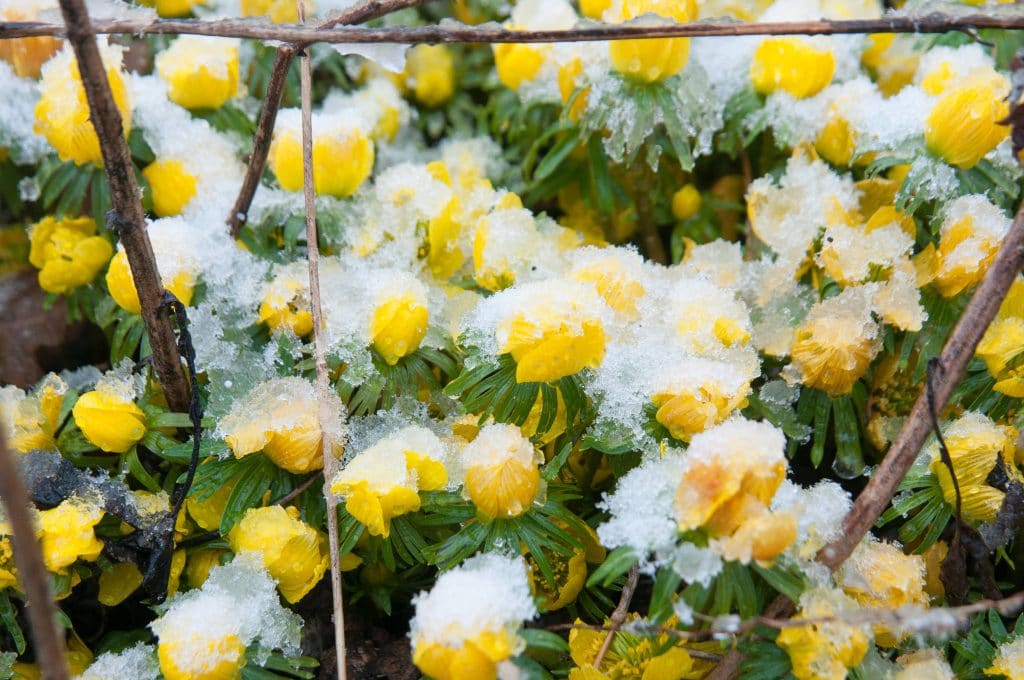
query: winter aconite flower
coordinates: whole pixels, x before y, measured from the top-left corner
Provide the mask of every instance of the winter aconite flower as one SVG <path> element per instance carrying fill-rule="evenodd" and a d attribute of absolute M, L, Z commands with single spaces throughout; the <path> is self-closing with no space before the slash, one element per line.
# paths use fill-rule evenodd
<path fill-rule="evenodd" d="M 861 543 L 850 558 L 843 563 L 837 574 L 837 580 L 846 594 L 863 607 L 893 609 L 909 605 L 928 606 L 928 596 L 924 589 L 925 581 L 925 560 L 919 555 L 906 555 L 897 545 L 873 540 L 868 540 Z M 883 646 L 893 647 L 901 637 L 884 625 L 876 625 L 875 630 L 876 641 Z"/>
<path fill-rule="evenodd" d="M 964 519 L 974 522 L 990 522 L 995 519 L 1002 505 L 1006 493 L 991 484 L 990 477 L 994 472 L 1008 476 L 1013 480 L 1021 479 L 1014 462 L 1014 451 L 1017 432 L 1012 427 L 999 425 L 981 413 L 967 412 L 957 420 L 943 427 L 943 432 L 956 475 L 959 488 Z M 956 493 L 947 467 L 942 461 L 937 449 L 933 444 L 930 470 L 938 479 L 946 503 L 953 507 L 956 502 Z"/>
<path fill-rule="evenodd" d="M 1018 277 L 1012 285 L 999 310 L 996 318 L 987 330 L 976 350 L 977 356 L 983 359 L 990 375 L 996 380 L 993 390 L 1017 398 L 1024 397 L 1024 373 L 1019 358 L 1024 351 L 1024 279 Z"/>
<path fill-rule="evenodd" d="M 647 83 L 660 82 L 682 71 L 689 59 L 689 38 L 663 38 L 644 40 L 618 40 L 609 43 L 609 54 L 613 68 L 628 78 Z M 696 2 L 677 0 L 623 0 L 621 4 L 621 15 L 617 17 L 617 21 L 626 21 L 651 14 L 683 23 L 696 19 Z"/>
<path fill-rule="evenodd" d="M 987 72 L 966 80 L 943 94 L 930 110 L 925 125 L 925 140 L 930 150 L 950 164 L 963 169 L 972 168 L 987 154 L 1009 135 L 1009 127 L 999 122 L 1007 117 L 1008 104 L 1005 100 L 1008 84 L 1005 78 L 994 72 Z"/>
<path fill-rule="evenodd" d="M 543 489 L 538 464 L 544 459 L 530 441 L 514 425 L 492 424 L 482 428 L 476 438 L 463 449 L 460 460 L 465 471 L 464 486 L 466 493 L 476 506 L 479 514 L 486 519 L 517 517 L 529 509 Z"/>
<path fill-rule="evenodd" d="M 135 402 L 133 388 L 125 382 L 115 379 L 97 384 L 96 389 L 82 395 L 76 402 L 72 410 L 74 421 L 88 441 L 104 451 L 114 453 L 123 453 L 136 444 L 146 432 L 146 418 L 144 413 Z"/>
<path fill-rule="evenodd" d="M 94 534 L 94 528 L 103 517 L 103 510 L 98 500 L 76 497 L 72 497 L 61 502 L 57 507 L 37 512 L 37 535 L 42 551 L 44 564 L 49 572 L 61 572 L 78 560 L 95 561 L 105 545 Z"/>
<path fill-rule="evenodd" d="M 692 184 L 686 184 L 674 193 L 672 197 L 671 207 L 673 216 L 678 220 L 684 221 L 697 214 L 700 209 L 702 202 L 702 197 L 697 187 Z"/>
<path fill-rule="evenodd" d="M 371 173 L 375 159 L 374 143 L 367 133 L 356 124 L 347 124 L 330 116 L 315 114 L 313 120 L 314 139 L 312 153 L 314 181 L 314 187 L 317 194 L 345 198 L 353 194 L 363 183 Z M 282 188 L 288 191 L 300 191 L 303 186 L 303 168 L 301 134 L 296 116 L 291 116 L 275 128 L 273 140 L 268 159 L 270 167 Z"/>
<path fill-rule="evenodd" d="M 702 677 L 701 673 L 692 675 L 694 663 L 690 655 L 677 639 L 667 634 L 647 635 L 618 632 L 605 653 L 599 669 L 594 664 L 607 636 L 606 632 L 579 627 L 571 630 L 569 634 L 569 647 L 571 656 L 576 667 L 569 671 L 569 680 L 625 680 L 635 678 L 642 680 L 681 680 L 692 677 Z M 671 626 L 675 619 L 667 621 L 665 626 Z M 637 618 L 634 613 L 627 621 Z"/>
<path fill-rule="evenodd" d="M 166 81 L 170 100 L 187 109 L 217 109 L 239 92 L 239 41 L 235 39 L 213 38 L 202 36 L 183 36 L 176 39 L 169 48 L 159 53 L 156 58 L 156 69 L 162 79 Z"/>
<path fill-rule="evenodd" d="M 61 48 L 61 38 L 46 36 L 0 40 L 0 60 L 10 63 L 19 78 L 35 78 L 39 76 L 42 65 Z M 37 20 L 41 3 L 25 1 L 19 6 L 7 6 L 0 8 L 0 21 L 8 22 Z"/>
<path fill-rule="evenodd" d="M 493 49 L 496 73 L 500 82 L 506 87 L 512 90 L 517 90 L 525 83 L 533 80 L 538 74 L 544 62 L 546 54 L 551 48 L 546 45 L 536 45 L 525 43 L 504 43 L 493 45 Z"/>
<path fill-rule="evenodd" d="M 80 166 L 90 163 L 101 166 L 103 162 L 98 138 L 90 118 L 90 111 L 80 76 L 77 62 L 70 47 L 66 47 L 43 66 L 40 87 L 40 98 L 35 109 L 35 132 L 45 137 L 55 149 L 62 161 L 73 161 Z M 115 104 L 121 116 L 124 133 L 127 138 L 131 126 L 131 107 L 124 75 L 121 70 L 122 48 L 103 43 L 99 48 Z"/>
<path fill-rule="evenodd" d="M 414 277 L 407 275 L 395 276 L 378 294 L 370 324 L 370 331 L 373 345 L 388 364 L 393 366 L 403 357 L 416 351 L 426 334 L 429 317 L 426 287 Z"/>
<path fill-rule="evenodd" d="M 497 675 L 497 665 L 519 652 L 524 645 L 516 634 L 523 620 L 533 619 L 537 614 L 528 583 L 526 566 L 522 559 L 512 559 L 494 554 L 481 554 L 466 561 L 459 567 L 441 574 L 430 592 L 421 593 L 412 600 L 417 612 L 411 622 L 412 660 L 423 674 L 435 680 L 461 680 L 466 679 L 493 680 Z"/>
<path fill-rule="evenodd" d="M 120 249 L 112 259 L 105 278 L 110 295 L 119 306 L 126 311 L 136 314 L 141 314 L 141 305 L 126 252 Z M 189 271 L 184 269 L 177 272 L 167 272 L 161 271 L 161 278 L 165 288 L 170 292 L 181 302 L 186 305 L 190 305 L 196 281 L 195 275 Z"/>
<path fill-rule="evenodd" d="M 547 282 L 520 286 L 517 290 L 515 311 L 500 323 L 497 329 L 499 352 L 510 354 L 517 362 L 516 381 L 521 382 L 550 382 L 599 365 L 605 354 L 606 335 L 601 315 L 602 303 L 592 287 L 576 282 Z"/>
<path fill-rule="evenodd" d="M 301 520 L 297 508 L 275 505 L 266 507 L 249 509 L 228 534 L 228 542 L 235 553 L 250 552 L 259 554 L 263 565 L 277 582 L 280 592 L 288 602 L 295 603 L 302 599 L 321 579 L 328 567 L 329 560 L 326 536 Z"/>
<path fill-rule="evenodd" d="M 309 276 L 307 266 L 304 262 L 296 262 L 276 269 L 274 277 L 264 290 L 263 298 L 258 311 L 258 322 L 266 324 L 272 330 L 289 330 L 299 337 L 307 336 L 313 329 L 313 321 L 309 306 Z"/>
<path fill-rule="evenodd" d="M 756 91 L 763 94 L 770 94 L 777 91 L 784 91 L 798 99 L 813 96 L 830 84 L 835 68 L 835 58 L 830 50 L 820 48 L 805 38 L 792 37 L 766 38 L 754 53 L 750 68 L 750 78 Z"/>
<path fill-rule="evenodd" d="M 50 372 L 37 386 L 28 397 L 18 388 L 12 386 L 0 388 L 0 427 L 6 422 L 9 426 L 4 428 L 8 443 L 14 450 L 24 453 L 34 450 L 56 450 L 55 434 L 60 424 L 60 418 L 64 397 L 68 387 L 62 378 Z"/>
<path fill-rule="evenodd" d="M 254 17 L 263 16 L 269 17 L 273 23 L 296 23 L 298 19 L 298 13 L 297 4 L 289 0 L 241 0 L 242 16 Z M 315 3 L 311 0 L 305 0 L 307 13 L 312 12 Z"/>
<path fill-rule="evenodd" d="M 108 240 L 96 234 L 97 228 L 95 221 L 87 217 L 57 219 L 47 216 L 30 228 L 30 250 L 29 259 L 32 265 L 39 269 L 38 281 L 41 288 L 49 293 L 64 294 L 91 282 L 110 258 L 113 248 Z"/>
<path fill-rule="evenodd" d="M 389 537 L 390 523 L 393 518 L 420 509 L 419 490 L 442 490 L 448 482 L 444 446 L 436 435 L 425 428 L 412 426 L 398 431 L 358 454 L 343 467 L 331 482 L 331 492 L 345 497 L 345 507 L 350 514 L 366 526 L 370 535 Z"/>
<path fill-rule="evenodd" d="M 184 17 L 190 14 L 194 8 L 199 7 L 206 4 L 207 0 L 142 0 L 141 4 L 147 6 L 154 7 L 161 17 L 171 18 Z"/>
<path fill-rule="evenodd" d="M 417 45 L 409 50 L 406 57 L 405 75 L 416 100 L 425 106 L 433 108 L 444 104 L 453 96 L 455 84 L 454 59 L 450 48 L 444 45 Z"/>
<path fill-rule="evenodd" d="M 154 213 L 159 217 L 166 217 L 180 214 L 196 194 L 197 186 L 197 177 L 190 173 L 182 161 L 175 159 L 158 159 L 144 168 L 142 174 L 150 187 Z"/>
<path fill-rule="evenodd" d="M 998 207 L 982 195 L 969 195 L 957 198 L 945 207 L 945 215 L 942 221 L 934 275 L 935 286 L 944 297 L 951 297 L 979 283 L 996 255 L 1004 236 L 1009 230 L 1011 222 Z"/>
<path fill-rule="evenodd" d="M 269 380 L 258 385 L 236 403 L 228 414 L 221 421 L 219 427 L 236 458 L 240 458 L 261 451 L 282 469 L 299 474 L 315 471 L 323 468 L 322 442 L 323 432 L 319 418 L 320 408 L 311 383 L 297 376 Z M 322 424 L 331 436 L 332 446 L 341 447 L 340 423 L 342 406 L 338 400 L 327 404 L 331 422 Z"/>
<path fill-rule="evenodd" d="M 810 623 L 801 627 L 790 627 L 780 631 L 775 643 L 788 653 L 792 664 L 792 673 L 799 680 L 842 680 L 847 677 L 847 670 L 858 665 L 868 650 L 868 639 L 864 632 L 856 628 L 837 621 L 829 623 Z M 840 591 L 824 589 L 814 589 L 803 592 L 799 601 L 799 611 L 794 620 L 839 617 L 844 611 L 855 609 L 855 604 Z"/>
<path fill-rule="evenodd" d="M 991 666 L 985 669 L 985 675 L 1002 676 L 1009 680 L 1024 680 L 1024 635 L 1018 634 L 998 647 Z"/>

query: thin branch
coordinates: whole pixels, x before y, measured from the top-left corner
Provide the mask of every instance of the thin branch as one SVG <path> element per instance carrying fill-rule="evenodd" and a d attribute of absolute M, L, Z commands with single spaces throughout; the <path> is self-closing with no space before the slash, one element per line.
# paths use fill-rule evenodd
<path fill-rule="evenodd" d="M 285 84 L 295 54 L 309 46 L 310 42 L 280 46 L 276 52 L 261 111 L 244 179 L 235 203 L 226 221 L 233 237 L 237 236 L 246 221 L 251 204 L 262 177 Z M 368 0 L 346 10 L 337 16 L 320 22 L 314 30 L 321 31 L 340 25 L 348 25 L 362 23 L 395 11 L 420 4 L 424 0 Z"/>
<path fill-rule="evenodd" d="M 285 505 L 296 498 L 312 486 L 319 479 L 323 476 L 323 471 L 317 471 L 301 484 L 280 498 L 271 502 L 270 505 Z"/>
<path fill-rule="evenodd" d="M 189 407 L 189 393 L 170 319 L 161 313 L 164 297 L 164 290 L 146 228 L 145 216 L 128 145 L 124 139 L 121 114 L 115 104 L 83 0 L 61 0 L 60 4 L 67 28 L 67 36 L 73 47 L 90 111 L 90 119 L 98 137 L 109 185 L 113 209 L 108 215 L 108 222 L 115 227 L 126 252 L 141 307 L 141 313 L 152 348 L 153 364 L 171 410 L 185 413 Z"/>
<path fill-rule="evenodd" d="M 329 43 L 539 43 L 582 42 L 673 37 L 710 37 L 768 35 L 827 35 L 881 33 L 939 33 L 983 29 L 1024 30 L 1024 18 L 1019 7 L 1011 4 L 990 9 L 985 13 L 951 14 L 935 12 L 924 15 L 893 15 L 881 18 L 860 20 L 824 20 L 744 23 L 722 18 L 677 24 L 667 23 L 654 25 L 589 23 L 579 28 L 555 30 L 517 31 L 502 27 L 465 25 L 453 23 L 433 26 L 409 27 L 396 26 L 377 28 L 353 27 L 323 29 L 292 24 L 269 24 L 262 20 L 238 19 L 201 20 L 186 19 L 130 20 L 97 20 L 93 26 L 94 33 L 163 34 L 188 34 L 289 42 L 298 44 Z M 64 35 L 64 26 L 51 22 L 0 22 L 0 39 Z"/>
<path fill-rule="evenodd" d="M 634 565 L 630 570 L 628 576 L 621 593 L 619 602 L 610 617 L 610 624 L 608 628 L 608 634 L 605 638 L 593 662 L 594 668 L 599 669 L 619 629 L 626 620 L 632 598 L 638 584 L 639 576 L 638 566 Z"/>
<path fill-rule="evenodd" d="M 316 365 L 316 390 L 322 436 L 321 441 L 329 544 L 333 615 L 338 679 L 346 680 L 347 670 L 342 583 L 339 553 L 340 549 L 336 496 L 330 491 L 329 484 L 335 475 L 337 466 L 331 432 L 333 428 L 327 426 L 331 417 L 328 405 L 330 389 L 325 353 L 324 323 L 321 302 L 319 271 L 319 255 L 316 214 L 313 155 L 312 106 L 312 71 L 311 60 L 308 48 L 302 52 L 300 68 L 301 118 L 303 173 L 310 302 L 314 333 L 314 353 Z M 305 19 L 305 0 L 297 0 L 300 21 Z"/>
<path fill-rule="evenodd" d="M 18 580 L 27 600 L 27 611 L 36 658 L 42 671 L 42 676 L 48 680 L 66 680 L 68 676 L 64 647 L 56 616 L 56 609 L 51 591 L 49 574 L 44 565 L 41 549 L 35 537 L 35 530 L 29 511 L 29 501 L 14 459 L 14 455 L 7 447 L 0 428 L 0 497 L 11 531 L 14 556 L 18 574 Z"/>

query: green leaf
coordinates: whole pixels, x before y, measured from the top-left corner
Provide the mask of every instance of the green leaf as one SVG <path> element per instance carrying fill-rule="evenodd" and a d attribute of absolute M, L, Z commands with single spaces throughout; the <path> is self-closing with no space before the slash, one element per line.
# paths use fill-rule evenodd
<path fill-rule="evenodd" d="M 806 586 L 804 578 L 798 569 L 788 567 L 779 561 L 770 567 L 763 567 L 754 563 L 754 571 L 774 589 L 794 602 L 798 600 Z"/>
<path fill-rule="evenodd" d="M 609 553 L 606 559 L 590 576 L 587 581 L 587 587 L 593 587 L 599 584 L 605 587 L 609 587 L 618 579 L 624 575 L 640 560 L 630 546 L 620 546 Z"/>
<path fill-rule="evenodd" d="M 0 591 L 0 619 L 14 643 L 16 651 L 20 654 L 24 653 L 26 649 L 26 641 L 23 633 L 16 619 L 16 613 L 13 605 L 10 600 L 6 588 Z"/>
<path fill-rule="evenodd" d="M 244 459 L 241 473 L 229 497 L 222 515 L 220 530 L 221 535 L 226 536 L 231 529 L 248 509 L 257 507 L 264 492 L 271 484 L 275 471 L 275 467 L 266 456 L 259 454 L 254 454 Z"/>
<path fill-rule="evenodd" d="M 578 145 L 580 141 L 581 133 L 580 129 L 572 129 L 563 136 L 552 148 L 538 165 L 533 175 L 533 181 L 538 182 L 550 176 L 569 156 Z M 556 129 L 556 133 L 562 129 Z"/>
<path fill-rule="evenodd" d="M 672 567 L 659 569 L 654 581 L 649 608 L 649 617 L 654 624 L 664 623 L 673 613 L 673 599 L 681 583 L 681 577 Z"/>

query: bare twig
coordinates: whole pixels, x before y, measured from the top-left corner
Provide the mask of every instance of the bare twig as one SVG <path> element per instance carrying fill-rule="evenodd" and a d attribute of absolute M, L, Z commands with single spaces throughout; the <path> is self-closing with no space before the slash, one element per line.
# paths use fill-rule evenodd
<path fill-rule="evenodd" d="M 153 353 L 153 363 L 169 407 L 174 411 L 185 412 L 189 407 L 189 390 L 182 367 L 170 319 L 162 310 L 164 291 L 145 224 L 145 217 L 129 149 L 122 132 L 122 118 L 115 104 L 83 0 L 61 0 L 60 4 L 67 28 L 67 36 L 73 47 L 90 111 L 90 118 L 98 137 L 109 185 L 113 209 L 107 219 L 116 229 L 127 256 L 140 303 L 142 315 Z"/>
<path fill-rule="evenodd" d="M 68 674 L 64 648 L 56 616 L 56 611 L 50 586 L 49 574 L 44 565 L 41 549 L 35 537 L 34 527 L 29 511 L 29 501 L 12 453 L 7 447 L 2 430 L 0 430 L 0 496 L 11 530 L 14 556 L 20 585 L 27 598 L 27 610 L 36 658 L 40 665 L 42 676 L 48 680 L 67 680 Z"/>
<path fill-rule="evenodd" d="M 938 33 L 982 29 L 1024 30 L 1024 18 L 1019 7 L 1009 5 L 990 9 L 986 13 L 950 14 L 935 12 L 925 15 L 893 15 L 881 18 L 861 20 L 826 20 L 744 23 L 732 20 L 716 19 L 676 24 L 668 23 L 653 25 L 592 23 L 575 29 L 519 31 L 499 27 L 450 25 L 411 27 L 394 26 L 378 28 L 350 27 L 325 29 L 288 24 L 269 24 L 261 20 L 235 19 L 205 20 L 173 19 L 145 20 L 100 20 L 93 24 L 94 33 L 167 34 L 189 34 L 290 42 L 299 44 L 326 43 L 550 43 L 674 37 L 709 37 L 759 35 L 825 35 L 879 33 Z M 64 35 L 64 26 L 53 22 L 0 22 L 0 39 Z"/>
<path fill-rule="evenodd" d="M 328 425 L 330 417 L 328 403 L 330 388 L 325 353 L 324 323 L 321 303 L 313 157 L 312 106 L 312 68 L 308 47 L 302 54 L 300 69 L 301 114 L 303 167 L 303 182 L 306 218 L 306 233 L 309 275 L 310 302 L 314 333 L 314 353 L 316 365 L 316 390 L 322 436 L 321 440 L 323 461 L 324 493 L 326 498 L 335 645 L 339 680 L 345 680 L 347 671 L 342 584 L 339 553 L 340 549 L 336 496 L 329 490 L 329 483 L 336 473 L 337 462 L 333 452 L 334 446 Z M 305 0 L 297 0 L 300 21 L 305 19 Z"/>
<path fill-rule="evenodd" d="M 301 484 L 280 498 L 271 502 L 270 505 L 285 505 L 293 500 L 315 484 L 323 475 L 323 471 L 317 471 Z"/>
<path fill-rule="evenodd" d="M 611 614 L 609 621 L 608 634 L 605 638 L 593 662 L 594 668 L 599 669 L 619 629 L 625 621 L 628 614 L 630 604 L 639 580 L 639 568 L 635 564 L 630 570 L 620 596 L 619 602 Z"/>
<path fill-rule="evenodd" d="M 244 179 L 237 199 L 227 220 L 232 236 L 237 236 L 247 219 L 247 215 L 264 170 L 278 111 L 280 107 L 287 76 L 295 54 L 309 46 L 311 41 L 279 47 L 276 52 L 261 111 Z M 420 4 L 424 0 L 368 0 L 350 8 L 337 16 L 320 22 L 316 27 L 319 32 L 339 25 L 348 25 L 362 23 L 400 9 Z"/>

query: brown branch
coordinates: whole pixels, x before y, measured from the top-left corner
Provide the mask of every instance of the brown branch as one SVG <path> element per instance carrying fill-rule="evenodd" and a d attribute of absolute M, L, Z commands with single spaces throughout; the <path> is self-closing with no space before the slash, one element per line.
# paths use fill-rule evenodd
<path fill-rule="evenodd" d="M 322 470 L 314 473 L 306 480 L 301 484 L 280 498 L 271 502 L 270 505 L 285 505 L 296 498 L 308 489 L 319 479 L 323 476 Z"/>
<path fill-rule="evenodd" d="M 649 25 L 592 23 L 575 29 L 520 31 L 488 26 L 466 26 L 455 24 L 415 27 L 396 26 L 377 28 L 353 27 L 323 29 L 292 24 L 269 24 L 261 20 L 235 19 L 205 20 L 175 19 L 143 20 L 99 20 L 92 25 L 94 33 L 167 34 L 188 34 L 289 42 L 298 44 L 329 43 L 537 43 L 582 42 L 673 37 L 710 37 L 768 35 L 827 35 L 881 33 L 932 33 L 984 29 L 1024 30 L 1024 16 L 1015 5 L 1004 5 L 984 13 L 952 15 L 936 12 L 921 16 L 897 15 L 865 20 L 824 20 L 744 23 L 724 18 L 685 23 Z M 64 25 L 44 22 L 0 22 L 0 39 L 64 35 Z"/>
<path fill-rule="evenodd" d="M 277 116 L 279 110 L 288 73 L 295 55 L 313 43 L 305 42 L 282 46 L 277 49 L 266 91 L 244 179 L 237 199 L 226 221 L 233 237 L 237 236 L 245 222 L 253 199 L 263 174 Z M 323 21 L 316 26 L 317 31 L 329 29 L 337 25 L 346 25 L 362 23 L 394 11 L 420 4 L 424 0 L 368 0 L 342 12 L 337 16 Z"/>
<path fill-rule="evenodd" d="M 129 148 L 124 138 L 121 114 L 115 104 L 83 0 L 61 0 L 60 4 L 67 28 L 67 36 L 73 47 L 90 111 L 90 119 L 97 134 L 109 185 L 113 210 L 109 217 L 125 249 L 141 308 L 141 313 L 152 348 L 153 364 L 171 410 L 185 413 L 189 407 L 189 392 L 169 316 L 161 313 L 164 297 L 164 290 L 146 228 L 145 216 Z"/>
<path fill-rule="evenodd" d="M 35 537 L 35 530 L 29 510 L 29 501 L 14 459 L 14 455 L 7 447 L 0 429 L 0 498 L 11 528 L 13 549 L 19 582 L 28 604 L 26 608 L 36 657 L 42 672 L 42 676 L 48 680 L 66 680 L 68 676 L 64 646 L 56 615 L 56 609 L 50 586 L 49 574 L 44 565 L 41 549 Z"/>
<path fill-rule="evenodd" d="M 337 460 L 334 455 L 334 443 L 328 423 L 331 416 L 328 405 L 330 389 L 325 353 L 324 322 L 321 301 L 319 273 L 319 252 L 317 232 L 313 154 L 312 107 L 312 68 L 309 49 L 302 52 L 300 72 L 302 155 L 303 159 L 303 181 L 311 315 L 313 319 L 314 351 L 316 366 L 316 391 L 322 436 L 321 441 L 329 545 L 332 603 L 338 679 L 347 680 L 347 661 L 344 626 L 344 615 L 340 560 L 340 546 L 336 497 L 330 490 L 329 485 L 337 470 Z M 305 19 L 305 0 L 297 0 L 300 21 Z"/>
<path fill-rule="evenodd" d="M 610 616 L 610 624 L 608 628 L 608 634 L 605 638 L 593 662 L 594 669 L 599 669 L 619 629 L 625 622 L 633 595 L 638 584 L 639 576 L 638 566 L 634 565 L 630 570 L 628 576 L 621 593 L 619 602 Z"/>

